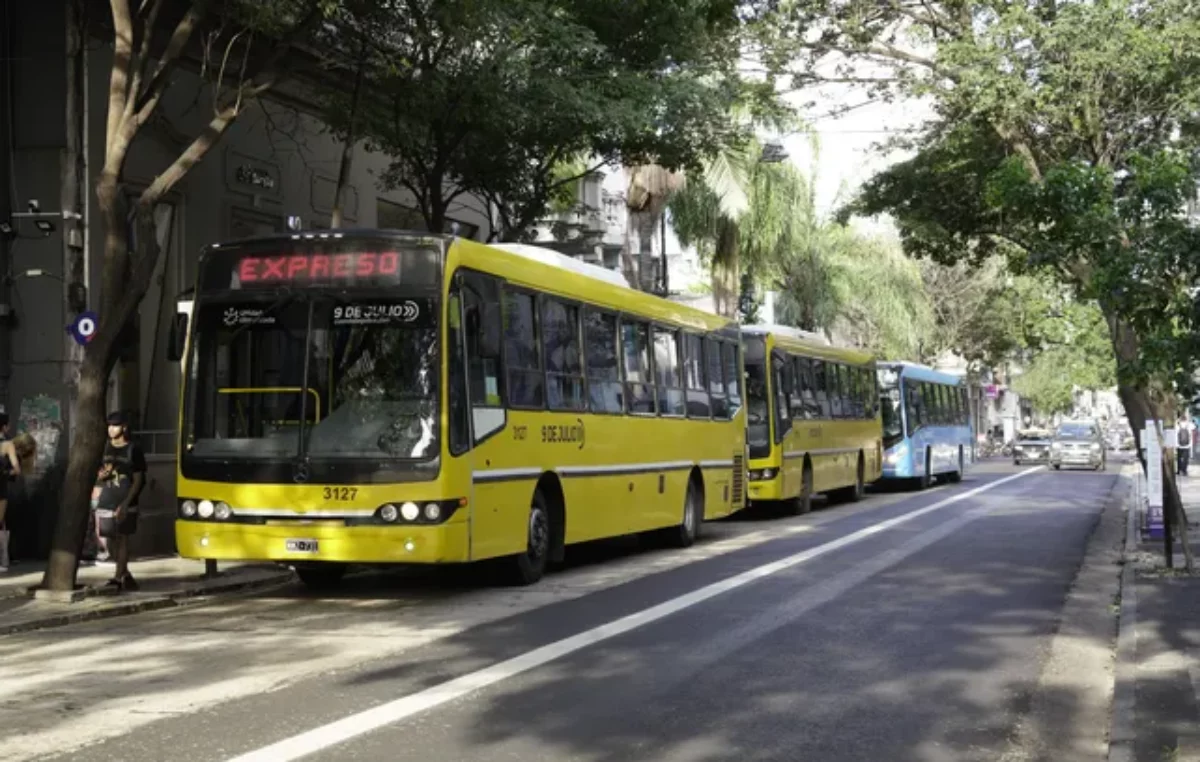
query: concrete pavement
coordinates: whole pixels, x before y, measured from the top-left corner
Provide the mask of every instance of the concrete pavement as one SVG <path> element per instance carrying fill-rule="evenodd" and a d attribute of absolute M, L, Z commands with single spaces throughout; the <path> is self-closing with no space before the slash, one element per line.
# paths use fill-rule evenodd
<path fill-rule="evenodd" d="M 284 584 L 294 577 L 289 569 L 273 564 L 221 564 L 215 577 L 205 577 L 205 563 L 176 557 L 136 560 L 129 567 L 139 583 L 139 591 L 113 595 L 103 588 L 115 572 L 115 563 L 80 567 L 77 577 L 78 584 L 86 588 L 87 598 L 71 603 L 32 599 L 30 590 L 40 584 L 45 569 L 44 564 L 23 563 L 0 576 L 0 635 L 16 633 L 172 607 L 204 600 L 209 597 L 264 589 Z"/>
<path fill-rule="evenodd" d="M 712 528 L 720 537 L 686 552 L 620 555 L 580 566 L 529 590 L 482 590 L 454 582 L 408 583 L 399 596 L 376 577 L 357 581 L 343 598 L 320 600 L 289 592 L 193 610 L 53 630 L 0 641 L 0 671 L 29 656 L 49 665 L 75 663 L 39 685 L 28 669 L 17 676 L 24 689 L 0 677 L 0 729 L 36 725 L 0 740 L 0 758 L 41 758 L 54 749 L 79 759 L 227 759 L 268 746 L 264 759 L 284 759 L 272 745 L 302 733 L 310 751 L 329 741 L 331 721 L 367 729 L 313 755 L 324 759 L 979 759 L 1022 758 L 1011 740 L 1041 693 L 1065 601 L 1115 475 L 1036 473 L 970 494 L 1006 475 L 984 469 L 964 484 L 915 495 L 890 495 L 796 519 L 723 523 Z M 1069 677 L 1053 681 L 1052 701 L 1072 729 L 1102 740 L 1105 717 L 1097 718 L 1086 678 L 1076 686 Z M 481 674 L 583 636 L 586 644 L 445 703 L 429 704 L 429 688 L 479 680 Z M 399 696 L 427 710 L 372 729 L 360 713 L 374 708 L 376 718 Z M 589 645 L 595 634 L 681 601 L 698 601 Z M 95 667 L 77 649 L 88 642 L 122 665 Z M 697 600 L 698 594 L 744 575 L 739 587 Z M 110 739 L 73 755 L 71 747 L 107 735 Z"/>

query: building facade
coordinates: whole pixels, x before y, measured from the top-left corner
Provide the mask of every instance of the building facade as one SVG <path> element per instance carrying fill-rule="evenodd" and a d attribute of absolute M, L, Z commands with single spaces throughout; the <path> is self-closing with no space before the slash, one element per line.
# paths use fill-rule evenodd
<path fill-rule="evenodd" d="M 31 432 L 39 442 L 38 475 L 13 505 L 14 544 L 27 543 L 17 554 L 42 552 L 57 509 L 54 487 L 64 464 L 71 431 L 72 386 L 82 350 L 67 330 L 80 313 L 98 305 L 104 236 L 94 196 L 95 179 L 103 163 L 112 42 L 101 37 L 87 40 L 81 71 L 78 159 L 82 161 L 84 193 L 78 232 L 64 214 L 64 171 L 71 162 L 67 101 L 68 61 L 66 3 L 4 1 L 0 27 L 0 149 L 0 218 L 12 232 L 0 236 L 0 260 L 8 274 L 0 288 L 0 402 L 19 429 Z M 174 499 L 174 449 L 178 415 L 179 367 L 164 358 L 177 300 L 192 287 L 199 250 L 212 242 L 287 230 L 290 217 L 305 229 L 329 226 L 343 146 L 321 125 L 295 87 L 249 105 L 210 154 L 193 168 L 156 210 L 157 233 L 163 252 L 150 288 L 141 306 L 135 330 L 122 342 L 122 358 L 110 382 L 110 407 L 127 411 L 152 462 L 149 487 L 142 504 L 146 530 L 139 539 L 140 552 L 170 552 Z M 212 116 L 213 95 L 197 72 L 181 66 L 160 107 L 161 117 L 145 125 L 128 155 L 126 192 L 134 197 L 173 161 Z M 422 220 L 406 193 L 381 189 L 378 179 L 389 164 L 387 158 L 358 146 L 344 205 L 345 227 L 424 228 Z M 483 240 L 489 235 L 486 209 L 470 198 L 450 212 L 457 234 Z M 68 288 L 73 253 L 81 265 L 86 293 Z M 30 200 L 36 200 L 41 217 L 29 216 Z"/>

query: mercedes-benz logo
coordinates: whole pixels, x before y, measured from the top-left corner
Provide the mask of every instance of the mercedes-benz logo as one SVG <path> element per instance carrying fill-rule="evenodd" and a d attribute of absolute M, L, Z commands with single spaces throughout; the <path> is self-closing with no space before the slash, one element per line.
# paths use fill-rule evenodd
<path fill-rule="evenodd" d="M 311 475 L 309 465 L 305 462 L 298 462 L 293 465 L 293 481 L 298 484 L 307 483 Z"/>

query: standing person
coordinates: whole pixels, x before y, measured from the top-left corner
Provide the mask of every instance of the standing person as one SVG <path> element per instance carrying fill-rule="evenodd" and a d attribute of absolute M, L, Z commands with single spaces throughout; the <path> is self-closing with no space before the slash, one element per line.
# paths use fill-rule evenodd
<path fill-rule="evenodd" d="M 20 461 L 13 444 L 8 438 L 10 421 L 8 414 L 0 412 L 0 573 L 7 573 L 10 562 L 8 550 L 10 536 L 5 520 L 7 509 L 9 480 L 15 480 L 21 473 Z"/>
<path fill-rule="evenodd" d="M 129 537 L 135 534 L 138 521 L 138 500 L 145 483 L 147 467 L 144 454 L 136 444 L 130 441 L 127 420 L 122 413 L 114 412 L 108 416 L 108 438 L 97 482 L 100 492 L 97 503 L 97 522 L 103 533 L 109 537 L 116 563 L 115 575 L 108 585 L 120 591 L 136 591 L 139 586 L 128 569 L 129 555 Z M 112 519 L 106 520 L 110 511 Z"/>
<path fill-rule="evenodd" d="M 1181 418 L 1177 426 L 1177 475 L 1187 477 L 1194 433 L 1193 425 L 1187 416 Z"/>

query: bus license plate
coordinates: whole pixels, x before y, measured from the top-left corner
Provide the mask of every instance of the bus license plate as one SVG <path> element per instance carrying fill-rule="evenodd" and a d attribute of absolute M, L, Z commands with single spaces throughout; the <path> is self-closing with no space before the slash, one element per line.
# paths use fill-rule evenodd
<path fill-rule="evenodd" d="M 314 553 L 318 552 L 318 541 L 315 539 L 288 539 L 284 542 L 287 552 L 306 553 Z"/>

